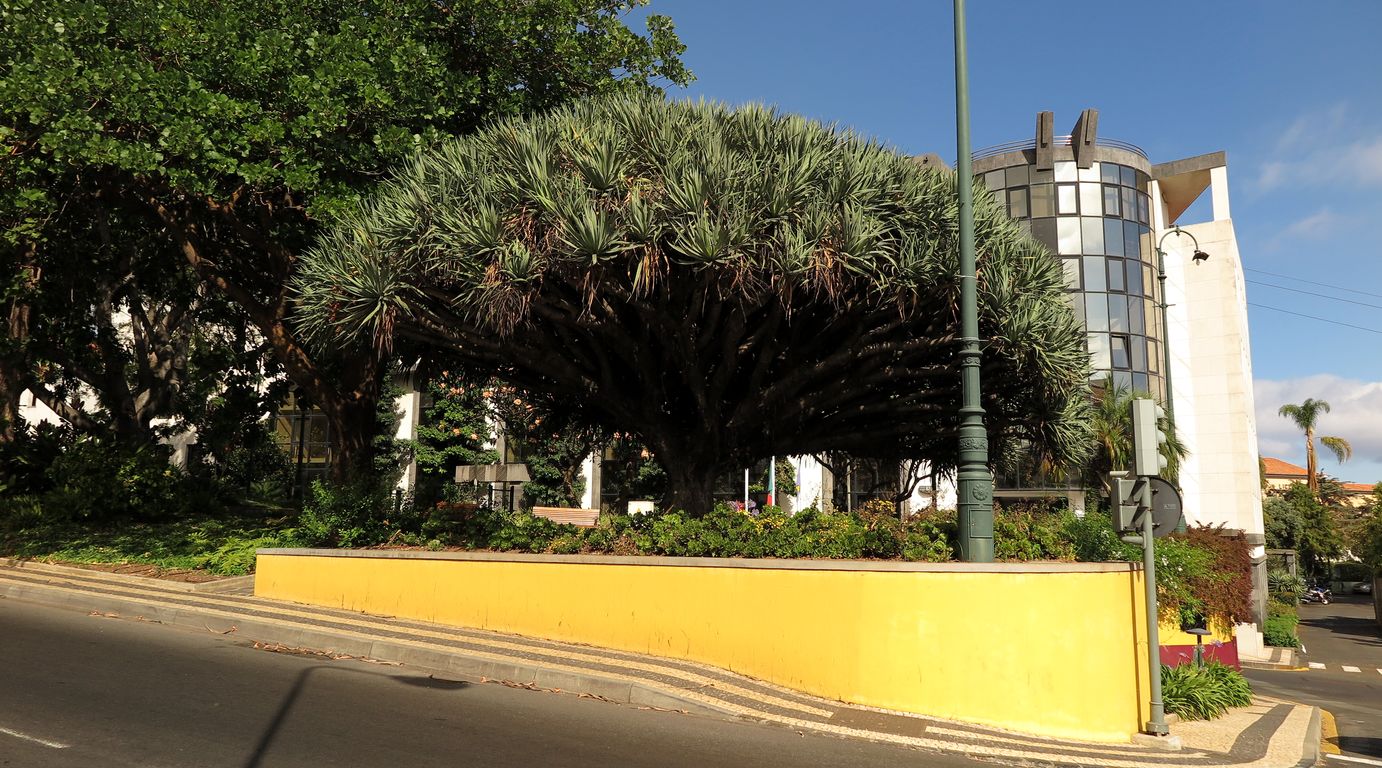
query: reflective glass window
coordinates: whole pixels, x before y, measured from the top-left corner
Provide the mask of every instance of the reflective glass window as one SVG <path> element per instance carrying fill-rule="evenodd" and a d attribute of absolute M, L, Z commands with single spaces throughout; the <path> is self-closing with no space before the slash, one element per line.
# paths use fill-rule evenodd
<path fill-rule="evenodd" d="M 1134 371 L 1132 374 L 1133 386 L 1133 390 L 1140 393 L 1150 393 L 1149 378 L 1147 374 Z"/>
<path fill-rule="evenodd" d="M 991 171 L 985 174 L 984 179 L 985 185 L 991 190 L 999 190 L 1004 188 L 1005 184 L 1005 172 L 1002 170 Z"/>
<path fill-rule="evenodd" d="M 1083 327 L 1085 323 L 1085 317 L 1083 295 L 1080 293 L 1066 293 L 1067 300 L 1077 321 Z"/>
<path fill-rule="evenodd" d="M 1080 276 L 1080 259 L 1076 258 L 1065 258 L 1061 260 L 1065 276 L 1065 284 L 1067 289 L 1076 291 L 1081 289 Z"/>
<path fill-rule="evenodd" d="M 1082 253 L 1081 245 L 1080 218 L 1072 216 L 1070 217 L 1060 217 L 1056 218 L 1057 226 L 1058 253 L 1065 255 L 1077 255 Z"/>
<path fill-rule="evenodd" d="M 1113 368 L 1126 369 L 1130 367 L 1129 358 L 1129 340 L 1127 336 L 1115 334 L 1110 337 L 1110 349 L 1111 365 Z"/>
<path fill-rule="evenodd" d="M 1134 333 L 1145 333 L 1146 329 L 1144 319 L 1144 301 L 1132 296 L 1128 302 L 1129 324 L 1129 330 Z"/>
<path fill-rule="evenodd" d="M 1133 370 L 1145 371 L 1147 369 L 1146 362 L 1146 341 L 1144 337 L 1135 335 L 1131 337 L 1130 354 L 1130 365 Z"/>
<path fill-rule="evenodd" d="M 1139 235 L 1140 231 L 1139 226 L 1134 222 L 1124 220 L 1124 255 L 1133 256 L 1139 254 Z"/>
<path fill-rule="evenodd" d="M 1079 185 L 1080 191 L 1080 201 L 1081 211 L 1087 216 L 1100 216 L 1102 207 L 1102 189 L 1100 184 L 1083 182 Z"/>
<path fill-rule="evenodd" d="M 1150 263 L 1152 261 L 1153 249 L 1153 245 L 1152 236 L 1149 227 L 1140 225 L 1139 230 L 1140 255 L 1142 260 Z"/>
<path fill-rule="evenodd" d="M 1025 165 L 1007 167 L 1005 176 L 1006 182 L 1006 186 L 1010 187 L 1021 186 L 1026 186 L 1029 182 L 1029 166 Z"/>
<path fill-rule="evenodd" d="M 1149 224 L 1149 199 L 1147 195 L 1139 193 L 1137 196 L 1137 218 L 1140 223 L 1145 224 Z"/>
<path fill-rule="evenodd" d="M 1101 181 L 1105 183 L 1114 184 L 1118 184 L 1120 179 L 1120 166 L 1116 164 L 1107 162 L 1100 163 L 1101 177 Z"/>
<path fill-rule="evenodd" d="M 1144 190 L 1148 187 L 1150 178 L 1147 174 L 1139 170 L 1134 172 L 1134 185 L 1140 190 Z"/>
<path fill-rule="evenodd" d="M 1078 168 L 1078 179 L 1082 182 L 1100 182 L 1100 163 L 1091 163 L 1090 168 Z"/>
<path fill-rule="evenodd" d="M 1007 190 L 1007 204 L 1009 215 L 1015 218 L 1025 218 L 1028 216 L 1027 189 L 1023 187 Z"/>
<path fill-rule="evenodd" d="M 1160 338 L 1162 331 L 1160 312 L 1155 303 L 1148 299 L 1144 300 L 1144 315 L 1148 336 Z"/>
<path fill-rule="evenodd" d="M 1152 298 L 1157 292 L 1157 284 L 1150 265 L 1144 262 L 1142 264 L 1144 295 Z"/>
<path fill-rule="evenodd" d="M 1082 239 L 1082 254 L 1104 254 L 1104 220 L 1100 218 L 1086 217 L 1081 217 Z"/>
<path fill-rule="evenodd" d="M 1132 386 L 1132 378 L 1129 372 L 1122 370 L 1113 370 L 1111 377 L 1112 383 L 1115 388 L 1127 391 L 1131 390 Z"/>
<path fill-rule="evenodd" d="M 1142 264 L 1133 258 L 1124 262 L 1126 269 L 1126 289 L 1129 294 L 1141 296 L 1143 294 L 1142 275 Z"/>
<path fill-rule="evenodd" d="M 1067 214 L 1075 214 L 1078 212 L 1077 203 L 1077 185 L 1073 184 L 1057 184 L 1057 213 L 1062 215 Z"/>
<path fill-rule="evenodd" d="M 1054 177 L 1057 182 L 1062 182 L 1064 181 L 1073 182 L 1078 180 L 1078 169 L 1074 161 L 1056 161 L 1054 164 Z"/>
<path fill-rule="evenodd" d="M 1031 232 L 1030 219 L 1024 219 L 1017 222 L 1019 229 L 1023 234 L 1030 235 Z"/>
<path fill-rule="evenodd" d="M 1030 212 L 1032 217 L 1044 217 L 1056 215 L 1054 200 L 1054 185 L 1047 183 L 1041 184 L 1033 184 L 1030 188 Z"/>
<path fill-rule="evenodd" d="M 1127 296 L 1120 294 L 1108 294 L 1109 320 L 1109 331 L 1127 333 L 1129 329 Z"/>
<path fill-rule="evenodd" d="M 1032 220 L 1031 227 L 1032 236 L 1037 240 L 1045 245 L 1050 252 L 1054 253 L 1058 252 L 1057 245 L 1056 218 L 1038 218 Z"/>
<path fill-rule="evenodd" d="M 1123 292 L 1126 290 L 1123 261 L 1114 257 L 1108 260 L 1108 290 L 1115 292 Z"/>
<path fill-rule="evenodd" d="M 1119 256 L 1124 256 L 1123 222 L 1119 219 L 1104 219 L 1104 236 L 1105 252 L 1110 255 Z"/>
<path fill-rule="evenodd" d="M 1085 292 L 1085 314 L 1088 331 L 1101 331 L 1105 332 L 1109 330 L 1107 294 Z"/>
<path fill-rule="evenodd" d="M 1106 373 L 1100 373 L 1099 370 L 1106 371 L 1111 367 L 1109 335 L 1105 333 L 1089 333 L 1088 338 L 1088 344 L 1091 356 L 1091 364 L 1095 371 L 1095 375 L 1090 378 L 1105 378 Z"/>
<path fill-rule="evenodd" d="M 1161 373 L 1162 363 L 1162 359 L 1160 349 L 1160 345 L 1155 339 L 1147 338 L 1147 356 L 1148 370 L 1152 373 L 1157 374 Z"/>
<path fill-rule="evenodd" d="M 1084 256 L 1083 260 L 1084 291 L 1103 291 L 1107 290 L 1105 275 L 1104 260 L 1103 256 Z"/>
<path fill-rule="evenodd" d="M 1135 172 L 1133 168 L 1125 166 L 1120 166 L 1121 184 L 1130 187 L 1137 187 L 1137 181 Z"/>
<path fill-rule="evenodd" d="M 1029 179 L 1031 184 L 1042 183 L 1049 183 L 1054 181 L 1054 172 L 1050 169 L 1043 170 L 1029 167 Z"/>
<path fill-rule="evenodd" d="M 1112 185 L 1103 185 L 1103 213 L 1107 216 L 1120 216 L 1120 197 L 1119 188 Z"/>
<path fill-rule="evenodd" d="M 1122 212 L 1125 219 L 1131 220 L 1135 219 L 1137 208 L 1136 200 L 1137 194 L 1135 191 L 1129 188 L 1123 187 L 1120 191 Z"/>

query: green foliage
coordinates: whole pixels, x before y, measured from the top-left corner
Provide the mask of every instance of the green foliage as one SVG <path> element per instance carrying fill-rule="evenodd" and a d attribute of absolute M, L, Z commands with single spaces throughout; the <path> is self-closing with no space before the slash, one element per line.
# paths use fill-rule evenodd
<path fill-rule="evenodd" d="M 1301 646 L 1296 632 L 1296 627 L 1299 621 L 1298 617 L 1294 615 L 1269 615 L 1264 623 L 1263 630 L 1264 641 L 1268 646 L 1293 648 Z"/>
<path fill-rule="evenodd" d="M 1377 575 L 1382 575 L 1382 483 L 1378 483 L 1374 488 L 1372 496 L 1357 535 L 1358 546 L 1355 554 Z"/>
<path fill-rule="evenodd" d="M 1293 575 L 1289 570 L 1282 568 L 1269 569 L 1267 576 L 1270 596 L 1287 603 L 1295 604 L 1304 593 L 1307 587 L 1305 579 L 1298 575 Z"/>
<path fill-rule="evenodd" d="M 1297 549 L 1301 539 L 1304 522 L 1301 509 L 1296 504 L 1282 496 L 1270 496 L 1264 502 L 1263 507 L 1266 547 L 1272 549 Z"/>
<path fill-rule="evenodd" d="M 1095 444 L 1089 465 L 1088 480 L 1096 488 L 1108 471 L 1131 470 L 1133 459 L 1132 420 L 1131 409 L 1133 400 L 1151 397 L 1147 394 L 1116 385 L 1110 377 L 1096 390 L 1092 432 Z M 1189 452 L 1167 416 L 1159 420 L 1158 426 L 1169 439 L 1160 445 L 1160 452 L 1167 462 L 1165 477 L 1173 481 L 1178 477 L 1180 466 Z"/>
<path fill-rule="evenodd" d="M 363 204 L 346 212 L 305 257 L 295 285 L 303 327 L 344 344 L 387 343 L 401 331 L 460 354 L 522 387 L 578 402 L 591 423 L 627 427 L 651 446 L 673 483 L 668 504 L 701 515 L 710 507 L 705 480 L 804 442 L 823 450 L 915 455 L 953 467 L 955 442 L 938 437 L 952 430 L 959 377 L 938 376 L 935 367 L 956 364 L 939 329 L 953 325 L 956 297 L 954 175 L 922 168 L 911 158 L 840 131 L 756 106 L 739 109 L 626 95 L 574 103 L 525 120 L 502 120 L 459 140 L 419 154 Z M 1088 450 L 1088 356 L 1083 332 L 1068 308 L 1058 261 L 1018 228 L 990 195 L 976 201 L 981 328 L 990 369 L 985 407 L 997 446 L 1024 439 L 1060 463 L 1081 461 Z M 870 383 L 866 403 L 845 377 Z M 661 408 L 630 407 L 650 398 Z"/>
<path fill-rule="evenodd" d="M 353 547 L 384 543 L 395 533 L 416 527 L 411 501 L 395 497 L 392 487 L 376 479 L 365 479 L 354 483 L 338 485 L 317 481 L 312 482 L 299 517 L 299 534 L 305 543 L 315 546 Z"/>
<path fill-rule="evenodd" d="M 1307 486 L 1296 482 L 1290 486 L 1281 499 L 1295 511 L 1299 518 L 1299 529 L 1294 548 L 1298 552 L 1303 570 L 1311 577 L 1322 577 L 1327 575 L 1326 561 L 1341 555 L 1343 543 L 1330 511 Z"/>
<path fill-rule="evenodd" d="M 1068 508 L 1053 509 L 1047 505 L 1032 504 L 1015 506 L 1002 509 L 995 514 L 994 527 L 995 558 L 999 560 L 1031 561 L 1036 560 L 1074 560 L 1077 555 L 1077 549 L 1067 532 L 1077 518 Z"/>
<path fill-rule="evenodd" d="M 54 459 L 45 472 L 48 490 L 43 499 L 43 507 L 51 514 L 60 514 L 68 519 L 101 522 L 126 519 L 148 519 L 171 518 L 215 507 L 214 498 L 193 479 L 169 462 L 169 450 L 161 445 L 131 447 L 95 438 L 82 437 L 71 443 Z"/>
<path fill-rule="evenodd" d="M 253 567 L 252 551 L 257 547 L 297 546 L 301 544 L 290 524 L 291 518 L 276 517 L 254 510 L 193 511 L 178 518 L 158 520 L 128 520 L 106 523 L 67 520 L 61 512 L 48 513 L 37 497 L 0 497 L 0 556 L 50 559 L 64 562 L 142 564 L 177 570 L 201 569 L 220 575 L 240 575 Z"/>
<path fill-rule="evenodd" d="M 1163 703 L 1167 712 L 1175 714 L 1185 720 L 1205 720 L 1214 719 L 1224 714 L 1229 708 L 1248 706 L 1251 702 L 1251 688 L 1247 680 L 1233 668 L 1210 660 L 1201 668 L 1188 663 L 1174 667 L 1161 666 Z"/>

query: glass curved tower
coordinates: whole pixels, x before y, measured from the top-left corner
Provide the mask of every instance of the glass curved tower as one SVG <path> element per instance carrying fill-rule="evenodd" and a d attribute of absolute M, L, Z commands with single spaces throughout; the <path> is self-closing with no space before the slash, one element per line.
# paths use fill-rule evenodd
<path fill-rule="evenodd" d="M 1040 116 L 1035 140 L 998 146 L 976 153 L 974 171 L 1027 231 L 1062 259 L 1071 307 L 1086 328 L 1095 384 L 1111 380 L 1114 386 L 1165 397 L 1162 344 L 1164 331 L 1155 251 L 1151 233 L 1151 165 L 1140 148 L 1121 142 L 1094 139 L 1092 110 L 1085 113 L 1071 137 L 1051 136 L 1049 112 Z"/>

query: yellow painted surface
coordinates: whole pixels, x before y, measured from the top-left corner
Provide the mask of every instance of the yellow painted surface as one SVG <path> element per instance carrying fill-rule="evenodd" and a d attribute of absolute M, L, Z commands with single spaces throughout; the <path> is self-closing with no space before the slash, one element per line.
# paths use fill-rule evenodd
<path fill-rule="evenodd" d="M 997 726 L 1041 735 L 1111 742 L 1126 742 L 1147 718 L 1146 640 L 1140 572 L 1021 573 L 841 571 L 680 566 L 312 556 L 260 554 L 255 589 L 259 596 L 699 661 L 831 699 Z"/>
<path fill-rule="evenodd" d="M 1197 637 L 1182 631 L 1178 622 L 1171 622 L 1159 621 L 1158 636 L 1159 643 L 1164 646 L 1179 646 L 1184 645 L 1195 646 Z M 1207 645 L 1217 642 L 1226 643 L 1234 639 L 1234 635 L 1231 627 L 1218 626 L 1215 622 L 1210 622 L 1209 628 L 1213 634 L 1205 637 L 1203 642 Z"/>

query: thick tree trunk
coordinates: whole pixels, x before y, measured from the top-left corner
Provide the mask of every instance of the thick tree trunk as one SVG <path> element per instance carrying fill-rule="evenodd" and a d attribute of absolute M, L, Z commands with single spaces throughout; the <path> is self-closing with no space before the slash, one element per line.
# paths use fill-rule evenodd
<path fill-rule="evenodd" d="M 668 482 L 667 490 L 661 502 L 661 510 L 683 512 L 694 517 L 705 516 L 714 509 L 713 491 L 716 479 L 724 469 L 715 459 L 714 454 L 708 451 L 680 449 L 663 445 L 657 452 L 656 457 L 666 473 Z"/>
<path fill-rule="evenodd" d="M 373 439 L 376 433 L 377 397 L 358 392 L 347 398 L 329 397 L 319 406 L 327 418 L 333 440 L 329 476 L 333 483 L 348 483 L 373 474 Z"/>

